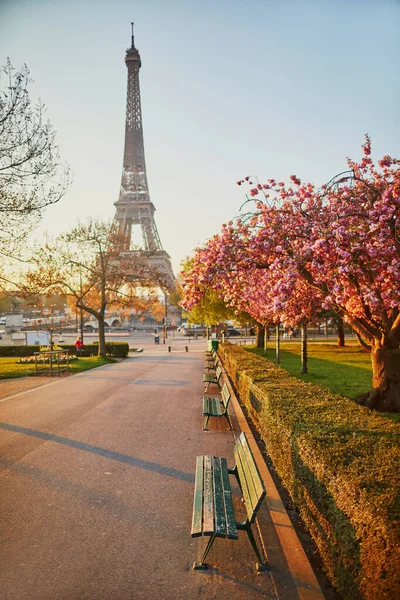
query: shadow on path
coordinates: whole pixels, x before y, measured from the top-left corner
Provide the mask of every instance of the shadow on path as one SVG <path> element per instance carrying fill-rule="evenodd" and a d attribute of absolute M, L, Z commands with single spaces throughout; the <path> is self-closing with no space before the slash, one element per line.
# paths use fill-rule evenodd
<path fill-rule="evenodd" d="M 191 483 L 194 483 L 194 475 L 175 469 L 120 453 L 67 438 L 35 430 L 9 424 L 5 423 L 0 423 L 0 429 L 14 432 L 44 440 L 64 445 L 73 448 L 98 455 L 142 469 L 158 473 L 170 477 Z"/>

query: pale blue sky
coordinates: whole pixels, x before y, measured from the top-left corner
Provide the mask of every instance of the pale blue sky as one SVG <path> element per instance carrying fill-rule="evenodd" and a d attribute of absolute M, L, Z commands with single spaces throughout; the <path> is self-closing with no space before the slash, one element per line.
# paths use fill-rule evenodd
<path fill-rule="evenodd" d="M 74 225 L 78 216 L 112 217 L 119 190 L 123 156 L 126 85 L 125 49 L 130 45 L 130 21 L 135 21 L 135 41 L 142 57 L 141 90 L 147 171 L 151 198 L 156 207 L 156 221 L 164 247 L 172 257 L 174 270 L 193 247 L 220 230 L 221 224 L 236 216 L 244 198 L 244 189 L 236 187 L 236 180 L 255 173 L 262 182 L 271 177 L 286 179 L 293 173 L 321 185 L 346 167 L 345 156 L 360 157 L 364 133 L 371 134 L 374 157 L 389 154 L 399 155 L 400 111 L 400 2 L 396 0 L 204 0 L 141 0 L 0 0 L 0 64 L 9 56 L 16 68 L 26 61 L 34 79 L 32 95 L 41 97 L 48 107 L 48 115 L 58 133 L 62 156 L 70 163 L 75 178 L 68 194 L 58 205 L 48 209 L 42 226 L 56 233 Z"/>

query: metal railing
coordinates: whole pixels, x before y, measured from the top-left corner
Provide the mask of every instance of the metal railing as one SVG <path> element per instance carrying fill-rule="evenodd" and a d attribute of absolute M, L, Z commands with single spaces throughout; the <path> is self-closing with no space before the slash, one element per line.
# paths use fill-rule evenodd
<path fill-rule="evenodd" d="M 60 376 L 64 372 L 68 373 L 69 367 L 69 350 L 56 350 L 54 351 L 34 352 L 35 366 L 35 375 L 49 375 L 51 376 L 56 375 Z M 64 357 L 61 359 L 61 354 Z"/>

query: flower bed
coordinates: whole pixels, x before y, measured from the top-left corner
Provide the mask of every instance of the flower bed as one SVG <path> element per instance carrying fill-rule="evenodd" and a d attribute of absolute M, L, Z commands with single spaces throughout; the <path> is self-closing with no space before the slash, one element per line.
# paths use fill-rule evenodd
<path fill-rule="evenodd" d="M 290 494 L 318 547 L 331 581 L 347 600 L 392 600 L 398 596 L 399 587 L 400 535 L 399 473 L 400 451 L 400 425 L 329 391 L 294 378 L 281 368 L 234 345 L 226 343 L 219 347 L 224 364 L 242 402 L 266 443 L 267 450 L 283 483 Z"/>
<path fill-rule="evenodd" d="M 59 355 L 59 357 L 55 356 L 52 357 L 52 364 L 67 364 L 67 355 L 64 353 Z M 35 356 L 30 356 L 26 357 L 22 357 L 16 364 L 35 364 Z M 40 358 L 36 357 L 37 362 L 49 364 L 50 362 L 50 356 L 40 356 Z M 68 355 L 68 364 L 79 359 L 76 356 L 72 355 Z"/>

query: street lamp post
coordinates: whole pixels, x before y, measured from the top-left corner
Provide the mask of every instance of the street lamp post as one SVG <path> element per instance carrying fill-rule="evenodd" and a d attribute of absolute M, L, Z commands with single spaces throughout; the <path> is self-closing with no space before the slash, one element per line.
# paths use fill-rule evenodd
<path fill-rule="evenodd" d="M 82 345 L 83 343 L 83 336 L 84 322 L 83 313 L 83 309 L 80 309 L 80 330 Z"/>
<path fill-rule="evenodd" d="M 168 313 L 167 308 L 167 295 L 165 292 L 164 297 L 165 308 L 164 323 L 164 345 L 167 338 L 167 317 Z"/>
<path fill-rule="evenodd" d="M 84 322 L 83 315 L 83 310 L 84 309 L 80 308 L 80 335 L 82 344 L 82 346 L 84 342 L 83 335 Z M 80 285 L 80 300 L 82 300 L 82 274 L 81 269 L 79 269 Z"/>

